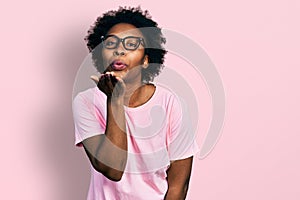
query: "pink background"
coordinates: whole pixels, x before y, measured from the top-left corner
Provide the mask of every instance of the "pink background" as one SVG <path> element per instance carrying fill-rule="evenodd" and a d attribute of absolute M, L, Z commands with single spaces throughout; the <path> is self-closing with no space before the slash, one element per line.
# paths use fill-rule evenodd
<path fill-rule="evenodd" d="M 222 78 L 226 94 L 226 119 L 221 138 L 212 153 L 203 160 L 195 160 L 189 194 L 189 199 L 220 200 L 218 199 L 239 200 L 267 199 L 278 200 L 286 199 L 293 200 L 300 200 L 300 158 L 300 130 L 299 126 L 300 112 L 299 71 L 300 34 L 299 17 L 300 3 L 296 0 L 276 1 L 266 0 L 240 1 L 236 0 L 220 1 L 186 1 L 177 4 L 173 1 L 83 1 L 59 0 L 47 1 L 31 0 L 27 1 L 7 1 L 1 5 L 1 57 L 2 61 L 0 85 L 2 93 L 1 104 L 1 164 L 0 177 L 1 199 L 60 200 L 78 200 L 85 199 L 89 182 L 88 163 L 83 151 L 73 146 L 74 141 L 71 108 L 72 88 L 76 73 L 87 52 L 83 39 L 91 23 L 104 11 L 115 8 L 119 5 L 139 5 L 148 10 L 161 27 L 177 31 L 191 38 L 203 47 L 215 64 Z"/>

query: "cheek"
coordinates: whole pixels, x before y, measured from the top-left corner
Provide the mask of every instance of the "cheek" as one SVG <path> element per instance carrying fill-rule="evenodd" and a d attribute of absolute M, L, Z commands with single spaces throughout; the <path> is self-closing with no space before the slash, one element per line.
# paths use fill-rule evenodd
<path fill-rule="evenodd" d="M 139 64 L 142 64 L 144 60 L 144 51 L 142 50 L 138 51 L 131 52 L 129 55 L 128 53 L 128 56 L 132 62 Z"/>
<path fill-rule="evenodd" d="M 106 50 L 102 50 L 101 56 L 102 56 L 103 63 L 104 67 L 108 65 L 108 61 L 110 57 L 110 55 L 111 53 Z"/>

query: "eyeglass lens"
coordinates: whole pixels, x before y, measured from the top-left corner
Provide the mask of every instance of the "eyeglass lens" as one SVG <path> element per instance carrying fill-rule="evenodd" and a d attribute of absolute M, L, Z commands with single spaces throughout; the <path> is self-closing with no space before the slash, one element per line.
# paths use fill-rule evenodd
<path fill-rule="evenodd" d="M 121 39 L 116 36 L 112 35 L 105 38 L 104 43 L 105 48 L 110 49 L 112 49 L 117 48 L 121 41 L 126 50 L 134 50 L 138 48 L 141 42 L 141 38 L 132 36 L 129 36 L 125 38 Z"/>

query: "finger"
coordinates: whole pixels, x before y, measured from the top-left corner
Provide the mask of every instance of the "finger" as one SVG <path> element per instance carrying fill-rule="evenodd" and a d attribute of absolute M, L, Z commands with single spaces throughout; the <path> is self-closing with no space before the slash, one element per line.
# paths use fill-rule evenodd
<path fill-rule="evenodd" d="M 99 77 L 95 75 L 90 76 L 91 79 L 96 83 L 97 85 L 99 81 Z"/>
<path fill-rule="evenodd" d="M 105 76 L 105 83 L 107 87 L 108 87 L 111 92 L 113 91 L 114 86 L 112 82 L 112 75 L 110 73 L 106 73 Z"/>
<path fill-rule="evenodd" d="M 104 90 L 106 87 L 106 85 L 105 74 L 101 74 L 100 79 L 99 77 L 99 81 L 97 85 L 100 90 Z"/>
<path fill-rule="evenodd" d="M 124 90 L 126 86 L 122 78 L 118 77 L 116 77 L 116 82 L 117 80 L 116 86 L 120 89 Z"/>
<path fill-rule="evenodd" d="M 116 81 L 117 79 L 118 84 L 123 85 L 121 86 L 125 86 L 125 84 L 122 78 L 120 77 L 115 76 Z"/>
<path fill-rule="evenodd" d="M 114 76 L 121 77 L 121 78 L 126 74 L 128 70 L 124 70 L 120 71 L 111 71 L 110 73 Z"/>
<path fill-rule="evenodd" d="M 114 87 L 116 85 L 118 81 L 117 78 L 117 77 L 114 72 L 111 72 L 111 81 Z"/>
<path fill-rule="evenodd" d="M 117 77 L 116 76 L 116 81 L 117 81 L 115 86 L 114 88 L 113 95 L 116 96 L 122 96 L 124 94 L 126 86 L 123 80 L 121 79 L 123 78 Z"/>

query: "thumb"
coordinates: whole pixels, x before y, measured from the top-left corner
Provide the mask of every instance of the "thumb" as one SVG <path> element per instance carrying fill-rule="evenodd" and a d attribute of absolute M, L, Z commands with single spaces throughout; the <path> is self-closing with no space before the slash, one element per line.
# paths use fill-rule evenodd
<path fill-rule="evenodd" d="M 99 81 L 99 77 L 95 75 L 90 76 L 91 79 L 96 83 L 97 85 Z"/>

